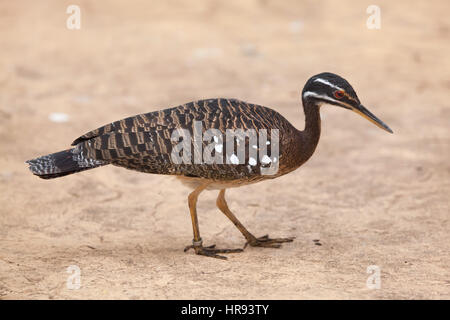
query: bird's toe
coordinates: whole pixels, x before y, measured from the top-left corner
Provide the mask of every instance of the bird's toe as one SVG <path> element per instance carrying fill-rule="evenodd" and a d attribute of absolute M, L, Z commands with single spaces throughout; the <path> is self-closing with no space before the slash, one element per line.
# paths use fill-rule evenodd
<path fill-rule="evenodd" d="M 201 245 L 199 246 L 189 245 L 191 246 L 187 246 L 184 250 L 185 252 L 189 250 L 190 249 L 194 249 L 196 254 L 215 258 L 225 260 L 227 260 L 227 257 L 217 254 L 220 253 L 238 253 L 243 251 L 244 250 L 240 248 L 234 249 L 222 249 L 216 248 L 216 245 L 212 245 L 205 247 Z"/>
<path fill-rule="evenodd" d="M 244 248 L 248 246 L 249 245 L 255 247 L 280 248 L 281 247 L 281 243 L 290 242 L 291 242 L 296 238 L 294 237 L 280 238 L 270 239 L 268 235 L 264 235 L 264 236 L 257 238 L 256 237 L 250 240 L 245 244 Z"/>

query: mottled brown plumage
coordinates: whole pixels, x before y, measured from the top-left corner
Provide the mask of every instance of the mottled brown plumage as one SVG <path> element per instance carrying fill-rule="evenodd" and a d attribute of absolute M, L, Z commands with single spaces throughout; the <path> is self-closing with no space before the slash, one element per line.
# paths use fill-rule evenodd
<path fill-rule="evenodd" d="M 280 165 L 283 173 L 294 168 L 299 165 L 298 158 L 294 160 L 290 156 L 294 151 L 294 146 L 299 143 L 300 137 L 297 130 L 280 114 L 269 108 L 233 99 L 211 99 L 192 102 L 176 107 L 134 116 L 103 126 L 84 135 L 75 140 L 72 145 L 80 147 L 88 158 L 139 171 L 149 173 L 177 175 L 223 181 L 245 180 L 252 181 L 275 176 L 260 176 L 260 162 L 249 171 L 247 166 L 248 162 L 248 153 L 245 164 L 233 165 L 226 164 L 225 153 L 223 164 L 193 164 L 176 164 L 172 161 L 171 152 L 177 141 L 171 141 L 172 131 L 179 128 L 188 129 L 192 137 L 194 128 L 194 121 L 202 121 L 204 130 L 213 128 L 219 130 L 224 136 L 227 129 L 254 129 L 258 135 L 260 129 L 267 129 L 269 136 L 272 129 L 279 129 L 280 135 Z M 245 150 L 251 148 L 247 138 Z M 203 149 L 211 142 L 203 141 Z M 224 150 L 227 145 L 224 141 Z"/>
<path fill-rule="evenodd" d="M 143 172 L 157 174 L 176 175 L 186 184 L 194 189 L 188 198 L 194 233 L 193 245 L 185 249 L 194 248 L 195 253 L 225 259 L 220 253 L 239 252 L 243 249 L 217 249 L 213 246 L 203 247 L 197 220 L 196 207 L 198 195 L 205 189 L 220 189 L 216 205 L 238 228 L 251 246 L 257 246 L 277 248 L 284 242 L 291 242 L 293 238 L 271 239 L 267 236 L 256 238 L 244 227 L 229 209 L 225 199 L 225 189 L 275 178 L 293 171 L 309 159 L 314 152 L 320 137 L 320 106 L 325 103 L 342 107 L 357 112 L 387 131 L 392 132 L 387 126 L 362 106 L 352 87 L 342 77 L 329 73 L 322 73 L 309 79 L 302 92 L 302 99 L 306 120 L 305 129 L 301 131 L 292 126 L 289 121 L 277 112 L 269 108 L 233 99 L 212 99 L 196 101 L 172 108 L 138 115 L 114 122 L 89 132 L 75 140 L 72 144 L 74 148 L 27 161 L 32 172 L 42 178 L 49 179 L 109 164 Z M 196 128 L 200 122 L 200 132 L 215 129 L 214 136 L 201 140 L 202 150 L 206 150 L 214 140 L 215 149 L 210 149 L 212 156 L 218 156 L 213 163 L 196 162 L 196 148 L 184 162 L 175 161 L 172 152 L 180 140 L 173 138 L 173 133 L 184 129 L 195 144 Z M 261 138 L 260 133 L 267 132 L 267 142 L 256 144 L 248 135 L 232 140 L 221 140 L 220 149 L 216 149 L 218 136 L 226 136 L 229 130 L 245 130 Z M 245 143 L 244 159 L 237 159 L 236 155 L 226 152 L 228 144 L 233 145 L 233 141 Z M 272 174 L 264 174 L 263 170 L 276 163 L 276 169 Z M 278 141 L 279 152 L 278 157 L 274 157 L 272 147 Z M 251 147 L 261 152 L 255 159 L 250 156 Z M 265 149 L 271 149 L 271 157 L 265 162 L 262 154 L 267 154 Z"/>

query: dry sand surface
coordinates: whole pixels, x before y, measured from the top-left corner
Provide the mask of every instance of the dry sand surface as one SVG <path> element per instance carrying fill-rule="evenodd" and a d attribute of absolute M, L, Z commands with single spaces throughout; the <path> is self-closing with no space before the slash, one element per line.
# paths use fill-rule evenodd
<path fill-rule="evenodd" d="M 450 232 L 449 215 L 450 174 L 449 105 L 450 73 L 450 4 L 446 1 L 159 1 L 75 1 L 81 8 L 81 30 L 66 29 L 66 8 L 72 1 L 1 1 L 0 12 L 0 299 L 80 299 L 84 298 L 157 299 L 289 299 L 450 298 Z M 185 245 L 191 244 L 192 231 L 186 198 L 190 191 L 172 177 L 145 174 L 109 166 L 50 181 L 40 180 L 29 172 L 24 160 L 64 149 L 78 136 L 101 125 L 130 115 L 157 110 L 202 98 L 231 97 L 272 107 L 301 129 L 305 122 L 298 95 L 309 76 L 324 71 L 336 72 L 349 80 L 366 106 L 395 130 L 392 136 L 350 111 L 329 106 L 322 108 L 322 136 L 315 154 L 302 168 L 278 179 L 227 191 L 230 208 L 255 235 L 296 236 L 296 240 L 280 249 L 250 248 L 223 261 L 182 252 Z M 199 204 L 200 229 L 206 243 L 226 247 L 242 247 L 245 239 L 215 206 L 216 190 L 202 193 Z M 381 7 L 381 30 L 368 30 L 366 8 L 374 2 Z M 71 291 L 66 285 L 69 265 L 77 265 L 81 271 L 81 289 Z M 381 273 L 381 289 L 366 288 L 367 266 L 378 265 Z M 69 115 L 68 122 L 60 123 L 48 120 L 54 111 Z M 320 239 L 321 247 L 312 240 Z"/>

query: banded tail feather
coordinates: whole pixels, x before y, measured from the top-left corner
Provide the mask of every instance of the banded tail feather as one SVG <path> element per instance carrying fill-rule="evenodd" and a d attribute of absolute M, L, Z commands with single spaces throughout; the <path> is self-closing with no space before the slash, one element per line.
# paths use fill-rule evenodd
<path fill-rule="evenodd" d="M 78 172 L 92 169 L 109 163 L 98 160 L 90 159 L 85 158 L 82 151 L 78 146 L 74 148 L 65 150 L 55 153 L 39 157 L 25 162 L 29 164 L 29 168 L 32 173 L 43 179 L 51 179 L 68 175 Z"/>

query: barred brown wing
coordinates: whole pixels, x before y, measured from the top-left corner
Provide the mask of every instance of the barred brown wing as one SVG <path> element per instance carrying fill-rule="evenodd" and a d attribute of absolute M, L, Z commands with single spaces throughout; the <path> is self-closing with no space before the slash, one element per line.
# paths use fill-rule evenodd
<path fill-rule="evenodd" d="M 260 175 L 260 164 L 249 166 L 249 156 L 246 152 L 244 163 L 239 165 L 229 164 L 224 153 L 223 164 L 214 164 L 205 165 L 198 163 L 194 163 L 194 150 L 192 150 L 191 164 L 183 163 L 174 163 L 171 153 L 174 146 L 179 141 L 172 141 L 171 137 L 174 130 L 179 129 L 186 129 L 193 138 L 195 121 L 201 121 L 202 131 L 210 129 L 218 129 L 224 136 L 227 129 L 254 130 L 257 135 L 260 129 L 267 129 L 270 136 L 270 129 L 279 129 L 280 135 L 280 155 L 283 150 L 283 134 L 288 134 L 291 130 L 295 130 L 285 118 L 272 109 L 235 100 L 225 99 L 210 99 L 197 101 L 172 108 L 138 115 L 114 122 L 87 133 L 74 141 L 72 145 L 80 145 L 87 158 L 106 161 L 114 165 L 149 173 L 168 174 L 173 174 L 226 180 L 256 176 Z M 245 150 L 254 147 L 249 145 L 249 139 L 245 139 Z M 210 141 L 203 141 L 202 150 L 207 147 Z M 225 141 L 221 149 L 226 150 Z"/>

